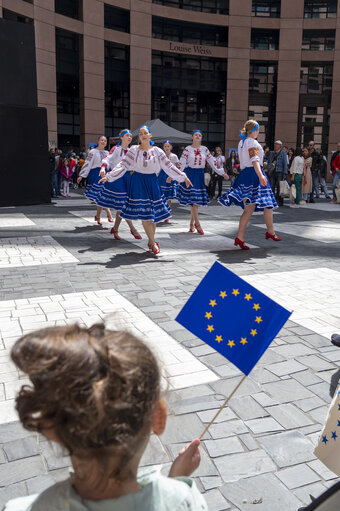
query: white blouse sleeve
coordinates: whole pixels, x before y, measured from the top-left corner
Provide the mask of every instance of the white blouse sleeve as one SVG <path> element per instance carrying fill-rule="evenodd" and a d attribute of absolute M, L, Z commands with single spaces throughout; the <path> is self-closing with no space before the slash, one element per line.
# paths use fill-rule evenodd
<path fill-rule="evenodd" d="M 104 167 L 106 170 L 107 168 L 111 169 L 115 167 L 116 157 L 116 147 L 118 146 L 115 146 L 114 150 L 105 157 L 102 161 L 101 167 Z"/>
<path fill-rule="evenodd" d="M 172 163 L 163 150 L 159 148 L 155 148 L 159 161 L 161 167 L 166 173 L 169 176 L 173 179 L 182 182 L 186 179 L 186 174 L 177 168 L 177 166 Z"/>
<path fill-rule="evenodd" d="M 248 153 L 248 157 L 249 157 L 251 163 L 258 162 L 260 162 L 259 149 L 258 145 L 259 146 L 258 142 L 250 137 L 246 139 L 246 149 Z"/>
<path fill-rule="evenodd" d="M 95 153 L 93 149 L 89 152 L 84 164 L 83 165 L 79 174 L 80 177 L 86 178 L 93 167 Z"/>
<path fill-rule="evenodd" d="M 179 160 L 178 168 L 182 171 L 182 170 L 188 166 L 188 163 L 189 151 L 187 146 L 183 151 L 183 152 Z"/>
<path fill-rule="evenodd" d="M 292 163 L 292 164 L 290 168 L 290 173 L 293 174 L 295 173 L 295 168 L 297 163 L 296 158 L 295 156 Z"/>
<path fill-rule="evenodd" d="M 218 174 L 222 176 L 224 176 L 225 172 L 224 173 L 224 168 L 219 168 L 216 166 L 216 162 L 214 158 L 211 154 L 209 150 L 206 147 L 206 160 L 212 169 Z"/>
<path fill-rule="evenodd" d="M 106 174 L 106 177 L 110 183 L 120 178 L 129 170 L 134 170 L 133 168 L 133 164 L 135 157 L 135 148 L 130 148 L 126 155 L 111 171 Z"/>

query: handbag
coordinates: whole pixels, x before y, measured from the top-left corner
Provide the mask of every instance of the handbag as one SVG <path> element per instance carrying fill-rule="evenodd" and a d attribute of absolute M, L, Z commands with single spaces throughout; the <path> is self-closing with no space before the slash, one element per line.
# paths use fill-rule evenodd
<path fill-rule="evenodd" d="M 282 197 L 290 197 L 290 187 L 287 181 L 286 180 L 282 180 L 281 182 L 280 180 L 280 194 L 278 194 Z"/>
<path fill-rule="evenodd" d="M 210 183 L 211 179 L 211 177 L 210 173 L 206 172 L 204 175 L 204 182 L 206 187 L 208 187 Z"/>
<path fill-rule="evenodd" d="M 280 152 L 276 154 L 275 154 L 274 158 L 270 165 L 268 166 L 267 164 L 267 169 L 266 171 L 268 176 L 271 177 L 275 171 L 276 169 L 278 154 L 279 156 Z"/>
<path fill-rule="evenodd" d="M 290 188 L 290 197 L 293 201 L 294 200 L 296 199 L 296 185 L 294 184 L 292 184 Z"/>

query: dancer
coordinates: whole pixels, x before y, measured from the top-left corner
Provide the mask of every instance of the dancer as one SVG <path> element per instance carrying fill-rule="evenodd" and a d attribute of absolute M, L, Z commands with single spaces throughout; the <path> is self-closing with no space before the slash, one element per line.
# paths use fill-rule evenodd
<path fill-rule="evenodd" d="M 131 176 L 129 172 L 126 172 L 122 178 L 115 181 L 105 183 L 100 189 L 95 199 L 98 206 L 106 208 L 112 208 L 116 210 L 116 214 L 114 226 L 112 227 L 111 232 L 116 240 L 120 240 L 121 239 L 118 233 L 119 226 L 122 220 L 120 213 L 127 199 L 127 194 L 130 184 Z M 132 140 L 131 130 L 125 129 L 120 131 L 120 142 L 112 148 L 108 156 L 103 159 L 99 177 L 104 177 L 106 173 L 107 169 L 113 169 L 124 157 L 128 153 L 128 148 Z M 133 224 L 131 220 L 125 219 L 130 229 L 131 234 L 137 239 L 143 239 Z"/>
<path fill-rule="evenodd" d="M 91 149 L 89 152 L 85 162 L 81 169 L 77 182 L 79 185 L 82 179 L 88 177 L 88 184 L 85 190 L 85 196 L 90 199 L 94 199 L 100 188 L 98 184 L 100 177 L 99 173 L 102 160 L 110 153 L 105 148 L 107 144 L 107 138 L 103 135 L 98 137 L 97 148 Z M 103 207 L 98 206 L 96 215 L 94 218 L 98 225 L 102 225 L 100 217 Z M 113 222 L 111 211 L 109 209 L 105 208 L 109 222 Z"/>
<path fill-rule="evenodd" d="M 244 237 L 246 228 L 251 216 L 255 210 L 263 210 L 267 231 L 265 235 L 265 239 L 272 239 L 275 241 L 281 241 L 281 238 L 276 235 L 273 226 L 273 209 L 278 207 L 277 203 L 267 179 L 264 174 L 262 169 L 264 152 L 262 147 L 256 139 L 259 133 L 259 124 L 254 120 L 248 120 L 244 125 L 240 133 L 241 140 L 238 146 L 238 152 L 240 163 L 240 172 L 231 188 L 217 200 L 224 206 L 229 206 L 233 204 L 243 207 L 244 211 L 240 218 L 238 234 L 234 244 L 244 250 L 250 249 L 244 242 Z"/>
<path fill-rule="evenodd" d="M 130 170 L 134 171 L 131 177 L 131 182 L 126 203 L 123 207 L 120 216 L 131 220 L 142 220 L 143 227 L 148 238 L 148 247 L 155 255 L 161 251 L 159 245 L 155 240 L 156 223 L 163 221 L 171 216 L 170 210 L 164 198 L 161 193 L 156 174 L 158 174 L 162 167 L 168 175 L 180 182 L 185 181 L 187 187 L 193 185 L 184 172 L 180 171 L 166 156 L 163 150 L 153 145 L 151 141 L 152 135 L 148 126 L 143 126 L 139 128 L 139 134 L 140 144 L 132 146 L 129 150 L 126 155 L 116 167 L 104 177 L 100 181 L 100 183 L 109 181 L 111 182 L 123 177 L 126 172 Z"/>
<path fill-rule="evenodd" d="M 163 169 L 161 169 L 158 178 L 159 183 L 161 191 L 168 202 L 169 207 L 171 210 L 171 200 L 176 198 L 177 196 L 178 182 L 170 177 L 165 173 Z M 163 149 L 166 155 L 174 165 L 178 166 L 179 160 L 176 154 L 172 153 L 172 145 L 170 141 L 166 140 L 163 144 Z M 169 222 L 169 218 L 164 221 Z"/>
<path fill-rule="evenodd" d="M 192 145 L 185 148 L 180 159 L 179 164 L 180 170 L 184 170 L 190 180 L 193 184 L 193 188 L 186 189 L 181 182 L 178 188 L 178 199 L 181 205 L 191 205 L 191 210 L 190 225 L 189 232 L 195 232 L 195 228 L 200 235 L 205 234 L 199 222 L 198 207 L 200 205 L 207 206 L 209 201 L 204 180 L 204 169 L 207 160 L 210 167 L 218 174 L 224 177 L 224 179 L 229 180 L 229 176 L 225 173 L 223 168 L 218 168 L 213 157 L 207 147 L 201 145 L 202 139 L 202 134 L 200 130 L 195 130 L 192 134 Z"/>

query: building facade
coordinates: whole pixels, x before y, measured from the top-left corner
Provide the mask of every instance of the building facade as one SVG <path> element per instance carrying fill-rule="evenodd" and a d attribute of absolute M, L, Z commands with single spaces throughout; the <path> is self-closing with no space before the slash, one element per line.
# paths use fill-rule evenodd
<path fill-rule="evenodd" d="M 222 145 L 225 149 L 237 146 L 239 129 L 248 117 L 255 117 L 260 123 L 259 142 L 271 145 L 278 137 L 289 147 L 305 145 L 312 139 L 327 152 L 333 151 L 340 138 L 340 0 L 87 0 L 0 0 L 0 17 L 35 24 L 38 95 L 39 106 L 46 107 L 48 114 L 49 140 L 61 147 L 84 147 L 101 133 L 112 137 L 125 127 L 134 129 L 149 119 L 158 117 L 178 129 L 189 132 L 195 128 L 202 129 L 207 146 Z"/>

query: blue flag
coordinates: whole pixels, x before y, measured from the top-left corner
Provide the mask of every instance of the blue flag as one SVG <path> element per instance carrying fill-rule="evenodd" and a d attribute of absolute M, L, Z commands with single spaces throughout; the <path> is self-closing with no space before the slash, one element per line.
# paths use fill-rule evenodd
<path fill-rule="evenodd" d="M 291 313 L 252 286 L 219 263 L 215 262 L 184 306 L 175 320 L 221 354 L 241 370 L 244 374 L 248 375 L 288 319 Z"/>

